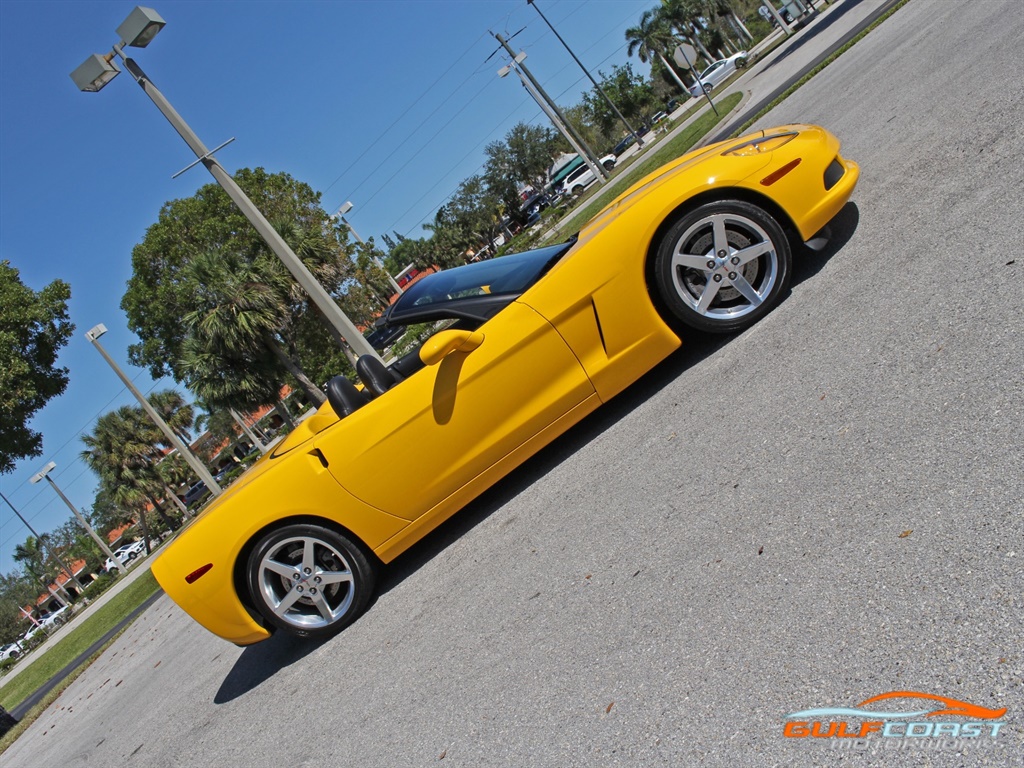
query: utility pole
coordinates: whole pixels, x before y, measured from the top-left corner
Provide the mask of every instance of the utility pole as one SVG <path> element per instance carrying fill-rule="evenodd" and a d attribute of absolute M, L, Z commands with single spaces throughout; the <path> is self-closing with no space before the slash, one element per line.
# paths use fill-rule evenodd
<path fill-rule="evenodd" d="M 594 165 L 585 153 L 583 148 L 576 140 L 556 114 L 552 111 L 551 107 L 533 88 L 530 82 L 516 65 L 520 63 L 525 54 L 520 54 L 506 67 L 499 70 L 499 76 L 503 76 L 510 71 L 515 71 L 519 77 L 523 86 L 530 94 L 552 122 L 576 151 L 585 161 L 594 173 L 596 178 L 601 178 L 594 169 Z"/>
<path fill-rule="evenodd" d="M 69 578 L 73 582 L 80 593 L 84 591 L 84 587 L 77 579 L 71 569 L 57 553 L 47 542 L 46 545 L 50 551 L 51 555 L 55 558 Z M 0 496 L 21 521 L 31 532 L 37 541 L 42 545 L 44 540 L 29 523 L 1 491 Z"/>
<path fill-rule="evenodd" d="M 599 159 L 574 127 L 567 119 L 533 76 L 520 58 L 517 63 L 519 68 L 530 82 L 533 88 L 547 104 L 565 126 L 566 130 L 575 138 L 574 144 L 578 144 L 584 151 L 581 155 L 588 162 L 597 177 L 603 181 L 608 179 L 608 172 L 601 164 Z M 491 33 L 514 61 L 517 61 L 517 56 L 504 37 L 497 33 Z"/>

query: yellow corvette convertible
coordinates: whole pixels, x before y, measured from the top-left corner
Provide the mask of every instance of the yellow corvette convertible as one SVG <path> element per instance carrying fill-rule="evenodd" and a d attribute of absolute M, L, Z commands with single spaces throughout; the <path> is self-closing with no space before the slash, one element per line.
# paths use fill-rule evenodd
<path fill-rule="evenodd" d="M 327 637 L 350 623 L 368 603 L 379 570 L 515 467 L 643 375 L 679 346 L 682 331 L 737 332 L 765 315 L 788 290 L 793 250 L 817 234 L 848 200 L 859 176 L 858 165 L 839 156 L 839 141 L 822 127 L 791 125 L 708 146 L 682 156 L 630 187 L 565 243 L 438 272 L 411 286 L 387 312 L 389 325 L 435 323 L 439 329 L 416 350 L 385 367 L 375 358 L 362 358 L 357 366 L 363 389 L 340 376 L 328 383 L 328 401 L 182 531 L 151 566 L 161 586 L 185 611 L 213 633 L 240 645 L 261 641 L 278 628 L 303 637 Z"/>

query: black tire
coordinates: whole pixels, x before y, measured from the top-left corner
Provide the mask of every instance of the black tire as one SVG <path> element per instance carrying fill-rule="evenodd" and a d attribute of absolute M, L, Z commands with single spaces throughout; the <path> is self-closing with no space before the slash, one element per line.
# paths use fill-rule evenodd
<path fill-rule="evenodd" d="M 377 571 L 360 544 L 330 528 L 309 523 L 286 525 L 268 532 L 256 544 L 247 562 L 247 578 L 252 602 L 269 623 L 293 635 L 308 638 L 324 638 L 334 635 L 354 620 L 365 607 L 373 592 Z"/>
<path fill-rule="evenodd" d="M 603 163 L 603 167 L 608 171 L 611 171 L 615 165 L 615 160 L 607 160 Z"/>
<path fill-rule="evenodd" d="M 710 83 L 708 83 L 704 85 L 704 91 L 709 95 L 713 92 L 714 88 L 714 86 Z"/>
<path fill-rule="evenodd" d="M 578 196 L 582 194 L 585 188 L 581 185 L 576 185 L 571 189 L 573 196 Z"/>
<path fill-rule="evenodd" d="M 789 287 L 792 257 L 789 241 L 780 224 L 764 209 L 746 202 L 733 200 L 707 203 L 685 214 L 665 234 L 658 246 L 654 266 L 654 276 L 659 296 L 673 317 L 690 328 L 713 333 L 732 333 L 750 326 L 770 311 Z"/>

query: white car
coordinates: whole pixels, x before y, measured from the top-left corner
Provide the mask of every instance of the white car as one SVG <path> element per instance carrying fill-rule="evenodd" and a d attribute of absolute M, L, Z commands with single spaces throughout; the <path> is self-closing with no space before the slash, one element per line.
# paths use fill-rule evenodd
<path fill-rule="evenodd" d="M 589 186 L 598 179 L 595 174 L 588 165 L 584 163 L 567 176 L 562 183 L 562 190 L 563 194 L 579 195 Z M 606 170 L 610 170 L 615 166 L 616 157 L 613 153 L 600 158 L 600 162 Z"/>
<path fill-rule="evenodd" d="M 3 646 L 0 650 L 0 661 L 18 658 L 23 651 L 22 647 L 17 641 Z"/>
<path fill-rule="evenodd" d="M 50 632 L 66 620 L 65 612 L 68 610 L 68 606 L 63 606 L 59 609 L 40 617 L 38 623 L 34 623 L 24 634 L 21 642 L 29 643 L 33 638 L 41 632 L 48 634 Z"/>
<path fill-rule="evenodd" d="M 145 544 L 143 540 L 140 540 L 124 545 L 114 552 L 115 557 L 123 564 L 126 565 L 140 555 L 145 551 Z M 104 570 L 108 572 L 115 568 L 115 564 L 113 560 L 108 558 L 104 566 Z"/>
<path fill-rule="evenodd" d="M 710 93 L 736 72 L 746 66 L 748 53 L 741 52 L 724 59 L 718 60 L 714 62 L 700 74 L 699 79 L 706 91 Z M 691 96 L 699 97 L 703 94 L 700 85 L 695 84 L 688 89 Z"/>
<path fill-rule="evenodd" d="M 40 628 L 44 630 L 48 633 L 63 623 L 68 617 L 64 614 L 69 610 L 66 605 L 42 617 L 40 621 Z"/>

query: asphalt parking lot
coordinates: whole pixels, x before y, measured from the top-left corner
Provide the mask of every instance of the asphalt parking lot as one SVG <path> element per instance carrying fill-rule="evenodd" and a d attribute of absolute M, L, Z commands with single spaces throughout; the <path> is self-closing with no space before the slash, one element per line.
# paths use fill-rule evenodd
<path fill-rule="evenodd" d="M 1023 12 L 1014 0 L 960 4 L 913 0 L 759 123 L 821 122 L 842 139 L 843 153 L 861 164 L 862 178 L 825 252 L 801 254 L 791 294 L 765 321 L 733 339 L 695 340 L 629 391 L 555 443 L 393 565 L 368 613 L 333 640 L 313 645 L 282 637 L 242 650 L 210 636 L 162 597 L 2 756 L 5 768 L 86 764 L 166 766 L 679 766 L 866 765 L 1003 766 L 1024 764 L 1024 474 L 1024 355 L 1022 351 L 1024 172 Z M 890 691 L 928 692 L 1007 712 L 998 737 L 902 740 L 792 739 L 783 734 L 787 714 L 812 708 L 849 707 Z"/>

